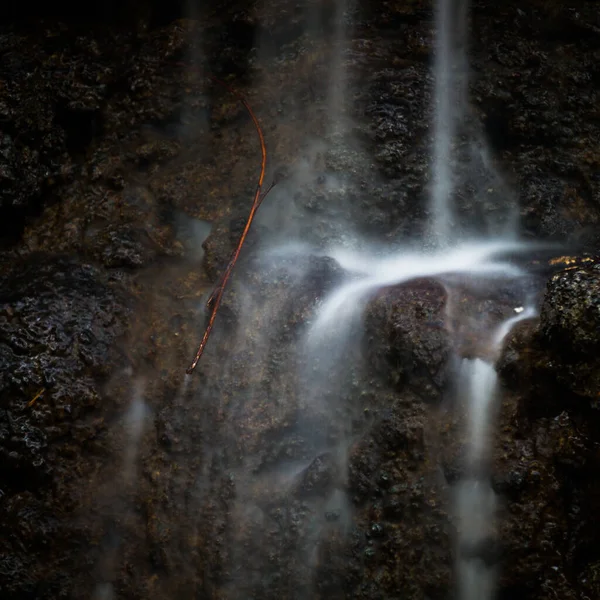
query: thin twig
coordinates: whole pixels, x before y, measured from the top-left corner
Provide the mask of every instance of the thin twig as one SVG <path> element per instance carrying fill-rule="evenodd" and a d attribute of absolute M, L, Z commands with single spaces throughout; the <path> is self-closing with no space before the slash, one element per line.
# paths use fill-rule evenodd
<path fill-rule="evenodd" d="M 219 285 L 215 290 L 216 294 L 209 299 L 210 304 L 212 311 L 202 339 L 195 357 L 191 364 L 185 372 L 190 375 L 196 367 L 203 353 L 211 333 L 219 306 L 223 297 L 224 291 L 232 270 L 238 258 L 257 210 L 261 203 L 264 197 L 261 193 L 266 167 L 266 148 L 263 133 L 258 120 L 249 104 L 241 94 L 232 88 L 226 83 L 212 76 L 209 78 L 220 84 L 237 97 L 247 110 L 252 119 L 259 137 L 261 149 L 261 169 L 251 209 L 245 226 L 238 243 L 224 272 Z"/>
<path fill-rule="evenodd" d="M 42 394 L 46 391 L 45 388 L 41 388 L 27 404 L 27 408 L 29 408 L 35 404 L 38 399 L 42 396 Z"/>
<path fill-rule="evenodd" d="M 224 281 L 225 271 L 219 279 L 206 303 L 207 310 L 212 310 L 216 296 L 217 296 L 218 292 L 223 285 Z M 262 193 L 259 200 L 259 206 L 263 201 L 268 194 L 273 188 L 277 182 L 274 180 L 267 189 L 267 190 Z M 234 255 L 237 248 L 233 252 L 230 261 L 234 260 Z"/>

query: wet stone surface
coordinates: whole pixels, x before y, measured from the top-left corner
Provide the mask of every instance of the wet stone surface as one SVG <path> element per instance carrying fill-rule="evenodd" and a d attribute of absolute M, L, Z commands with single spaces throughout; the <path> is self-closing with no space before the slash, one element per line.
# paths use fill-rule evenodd
<path fill-rule="evenodd" d="M 74 524 L 79 506 L 70 486 L 96 462 L 111 454 L 106 442 L 107 419 L 116 409 L 115 402 L 103 398 L 101 383 L 124 361 L 114 344 L 125 332 L 128 319 L 127 295 L 119 284 L 111 283 L 102 271 L 69 258 L 34 255 L 18 263 L 0 278 L 0 361 L 2 368 L 0 379 L 0 485 L 2 500 L 2 547 L 0 564 L 2 594 L 8 598 L 43 596 L 38 581 L 45 581 L 50 595 L 63 593 L 70 566 L 59 567 L 53 562 L 52 548 L 57 544 L 73 548 L 62 560 L 78 562 L 72 554 L 81 536 Z"/>
<path fill-rule="evenodd" d="M 594 263 L 587 269 L 576 268 L 554 276 L 548 285 L 541 315 L 540 334 L 543 345 L 554 352 L 553 369 L 556 379 L 577 395 L 590 399 L 591 403 L 595 404 L 600 386 L 599 363 L 594 357 L 598 355 L 600 341 L 598 335 L 600 328 L 600 265 Z"/>
<path fill-rule="evenodd" d="M 452 597 L 455 527 L 451 503 L 464 452 L 464 415 L 455 413 L 443 395 L 450 344 L 443 322 L 444 291 L 431 281 L 383 291 L 365 309 L 365 336 L 356 333 L 331 370 L 324 356 L 310 364 L 300 349 L 317 305 L 345 274 L 331 260 L 302 249 L 288 259 L 269 255 L 269 245 L 300 241 L 317 254 L 354 232 L 392 245 L 420 238 L 425 226 L 431 166 L 432 6 L 418 1 L 370 3 L 356 11 L 343 58 L 352 92 L 340 95 L 340 109 L 353 124 L 335 133 L 328 122 L 333 2 L 301 7 L 284 0 L 265 4 L 240 2 L 207 8 L 198 22 L 178 20 L 178 8 L 132 11 L 126 26 L 110 18 L 100 27 L 66 19 L 1 26 L 0 51 L 0 596 L 8 600 L 105 597 L 152 599 L 177 598 L 394 598 L 444 600 Z M 506 222 L 517 196 L 526 236 L 561 239 L 597 252 L 599 212 L 597 13 L 593 2 L 473 3 L 470 93 L 474 106 L 461 131 L 489 141 L 490 155 L 460 139 L 452 155 L 469 173 L 458 195 L 459 217 Z M 500 539 L 489 560 L 501 557 L 499 599 L 600 598 L 596 517 L 600 501 L 597 479 L 597 268 L 591 265 L 556 275 L 549 283 L 540 324 L 523 324 L 514 330 L 500 363 L 503 394 L 491 481 L 500 499 Z M 263 124 L 269 153 L 267 183 L 281 170 L 288 172 L 264 201 L 228 291 L 207 350 L 192 380 L 182 378 L 205 324 L 203 304 L 239 236 L 254 190 L 260 159 L 255 130 L 242 106 L 186 64 L 196 60 L 243 92 Z M 463 293 L 460 305 L 492 325 L 512 307 L 512 297 L 495 298 L 492 308 L 483 295 Z M 201 250 L 185 213 L 211 228 Z M 486 354 L 466 336 L 461 356 Z M 316 20 L 318 32 L 307 36 L 305 27 Z M 138 422 L 128 411 L 137 405 Z"/>
<path fill-rule="evenodd" d="M 433 281 L 424 280 L 410 283 L 385 291 L 372 301 L 367 310 L 366 325 L 370 349 L 370 359 L 377 370 L 399 388 L 407 386 L 423 397 L 425 402 L 432 402 L 440 398 L 445 382 L 445 370 L 450 356 L 451 344 L 448 332 L 445 327 L 445 312 L 446 294 L 442 286 Z"/>
<path fill-rule="evenodd" d="M 578 597 L 570 578 L 575 576 L 586 594 L 596 584 L 585 576 L 593 567 L 592 538 L 598 535 L 592 517 L 598 496 L 597 484 L 592 474 L 598 467 L 598 424 L 595 407 L 594 382 L 590 379 L 592 355 L 586 352 L 587 344 L 595 345 L 594 335 L 588 332 L 588 323 L 593 322 L 596 275 L 596 267 L 593 262 L 587 268 L 577 267 L 555 274 L 547 284 L 539 325 L 524 325 L 512 334 L 501 362 L 501 375 L 511 392 L 502 412 L 500 442 L 497 449 L 494 488 L 506 502 L 500 516 L 504 554 L 502 584 L 509 594 L 530 598 L 542 598 L 551 591 L 567 598 Z M 534 568 L 539 573 L 535 581 L 528 578 Z"/>

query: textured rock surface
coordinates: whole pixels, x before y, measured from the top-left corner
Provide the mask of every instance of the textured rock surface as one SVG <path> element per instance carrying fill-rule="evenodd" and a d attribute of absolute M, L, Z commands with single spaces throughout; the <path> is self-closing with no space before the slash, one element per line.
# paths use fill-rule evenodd
<path fill-rule="evenodd" d="M 441 285 L 433 281 L 425 280 L 404 285 L 381 294 L 372 302 L 367 311 L 366 324 L 369 337 L 370 359 L 383 378 L 389 378 L 390 382 L 402 389 L 406 384 L 426 401 L 439 400 L 446 383 L 446 371 L 451 351 L 451 344 L 448 332 L 445 327 L 445 317 L 446 293 Z"/>
<path fill-rule="evenodd" d="M 541 315 L 541 343 L 552 352 L 551 367 L 558 381 L 574 393 L 596 404 L 600 387 L 600 364 L 598 360 L 600 345 L 598 333 L 600 329 L 600 265 L 596 264 L 586 269 L 577 268 L 552 277 L 546 291 L 546 297 Z"/>
<path fill-rule="evenodd" d="M 598 427 L 595 352 L 589 352 L 598 342 L 588 328 L 594 326 L 597 278 L 597 265 L 590 259 L 587 267 L 576 267 L 554 275 L 548 283 L 542 307 L 539 327 L 524 326 L 513 334 L 501 362 L 501 373 L 515 397 L 504 406 L 501 439 L 497 455 L 495 487 L 505 499 L 505 507 L 501 515 L 504 564 L 503 583 L 508 597 L 545 598 L 550 592 L 569 599 L 595 592 L 593 545 L 598 533 L 593 517 L 599 491 L 594 473 L 598 467 Z"/>
<path fill-rule="evenodd" d="M 91 24 L 69 15 L 30 23 L 25 14 L 0 30 L 0 522 L 0 595 L 3 599 L 122 598 L 394 598 L 444 600 L 452 597 L 455 529 L 451 498 L 460 467 L 464 414 L 440 399 L 448 340 L 442 324 L 443 291 L 434 284 L 411 285 L 381 293 L 366 309 L 366 330 L 352 329 L 340 355 L 305 358 L 306 331 L 322 298 L 345 274 L 327 257 L 271 256 L 272 244 L 300 241 L 320 250 L 354 232 L 392 245 L 419 237 L 424 229 L 430 169 L 433 17 L 431 4 L 418 1 L 373 2 L 356 12 L 343 61 L 352 93 L 340 94 L 340 109 L 352 122 L 340 135 L 328 123 L 333 2 L 298 4 L 282 0 L 268 3 L 232 2 L 206 9 L 198 22 L 180 20 L 180 4 L 126 3 L 114 13 L 107 9 Z M 523 324 L 512 334 L 501 362 L 504 393 L 492 483 L 501 497 L 500 548 L 500 599 L 600 598 L 596 516 L 600 505 L 598 482 L 598 271 L 591 264 L 556 275 L 549 283 L 540 326 Z M 594 2 L 482 2 L 473 3 L 470 92 L 474 108 L 463 129 L 488 141 L 499 172 L 490 170 L 484 154 L 461 141 L 452 153 L 469 174 L 458 199 L 462 214 L 479 221 L 500 214 L 518 197 L 526 235 L 562 239 L 597 252 L 600 212 L 598 15 Z M 245 111 L 221 87 L 205 83 L 197 64 L 241 88 L 264 126 L 269 155 L 268 179 L 287 173 L 263 203 L 201 365 L 191 382 L 182 378 L 203 327 L 203 303 L 240 233 L 258 175 L 259 153 L 255 131 Z M 495 320 L 511 306 L 509 297 L 497 298 L 494 310 L 482 299 L 464 295 L 464 305 Z M 199 234 L 185 212 L 206 221 Z M 479 355 L 466 336 L 462 355 Z"/>
<path fill-rule="evenodd" d="M 102 383 L 123 364 L 115 343 L 124 333 L 128 318 L 127 297 L 118 282 L 111 281 L 97 268 L 68 259 L 33 254 L 0 278 L 0 407 L 0 489 L 3 533 L 0 554 L 1 589 L 4 597 L 57 597 L 68 592 L 71 569 L 81 569 L 78 546 L 85 543 L 86 535 L 77 522 L 79 494 L 75 492 L 98 464 L 109 459 L 111 450 L 106 438 L 111 418 L 118 409 L 116 399 L 104 397 Z M 57 545 L 62 548 L 60 557 L 52 554 Z"/>

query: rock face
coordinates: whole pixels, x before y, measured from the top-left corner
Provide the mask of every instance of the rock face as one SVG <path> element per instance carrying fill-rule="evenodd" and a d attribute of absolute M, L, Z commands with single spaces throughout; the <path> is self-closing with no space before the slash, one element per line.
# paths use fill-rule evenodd
<path fill-rule="evenodd" d="M 578 265 L 551 276 L 547 286 L 541 312 L 539 328 L 533 331 L 526 328 L 509 341 L 506 352 L 501 362 L 501 368 L 508 383 L 515 388 L 522 384 L 525 377 L 531 381 L 532 389 L 527 410 L 545 415 L 564 410 L 576 409 L 594 421 L 598 390 L 596 354 L 597 349 L 598 303 L 597 299 L 598 279 L 598 264 L 595 258 L 587 257 Z"/>
<path fill-rule="evenodd" d="M 120 359 L 115 346 L 116 338 L 124 334 L 128 316 L 125 294 L 97 268 L 66 258 L 32 255 L 0 278 L 0 366 L 0 426 L 2 541 L 0 565 L 2 595 L 7 598 L 60 596 L 70 591 L 70 566 L 56 563 L 51 548 L 62 547 L 65 552 L 60 560 L 77 564 L 77 546 L 86 539 L 75 523 L 79 499 L 72 487 L 76 480 L 109 455 L 106 440 L 108 421 L 116 408 L 115 403 L 103 397 L 101 383 L 119 365 Z"/>
<path fill-rule="evenodd" d="M 382 376 L 401 389 L 407 384 L 415 393 L 422 395 L 424 401 L 434 401 L 440 398 L 446 382 L 445 372 L 451 355 L 451 343 L 445 325 L 445 316 L 446 294 L 442 286 L 436 282 L 423 280 L 419 282 L 410 283 L 379 295 L 371 304 L 367 312 L 366 325 L 369 337 L 370 359 L 376 369 Z"/>
<path fill-rule="evenodd" d="M 596 341 L 591 329 L 597 316 L 595 293 L 598 281 L 598 271 L 594 260 L 588 259 L 588 267 L 578 266 L 554 275 L 548 283 L 542 307 L 539 327 L 526 326 L 514 333 L 501 362 L 501 371 L 506 383 L 517 395 L 506 404 L 497 456 L 495 488 L 506 501 L 501 517 L 504 545 L 504 569 L 503 584 L 508 597 L 544 598 L 550 589 L 565 598 L 576 598 L 578 594 L 596 593 L 594 574 L 596 566 L 591 540 L 599 534 L 592 520 L 598 496 L 598 486 L 594 474 L 598 466 L 597 440 L 598 436 L 597 397 L 594 362 Z M 536 580 L 530 576 L 533 570 L 537 572 Z"/>
<path fill-rule="evenodd" d="M 463 452 L 464 414 L 446 398 L 448 355 L 482 356 L 469 315 L 488 326 L 506 315 L 513 298 L 458 294 L 455 324 L 446 319 L 447 293 L 433 281 L 420 281 L 382 291 L 365 307 L 363 328 L 348 329 L 347 342 L 334 352 L 308 352 L 310 325 L 323 298 L 349 274 L 325 254 L 329 245 L 355 234 L 392 245 L 422 238 L 427 215 L 431 145 L 433 12 L 430 3 L 407 1 L 360 3 L 350 19 L 346 51 L 336 54 L 335 2 L 231 2 L 198 9 L 198 20 L 182 20 L 183 7 L 156 1 L 102 9 L 93 24 L 49 2 L 43 20 L 33 23 L 23 14 L 0 30 L 0 595 L 4 599 L 111 598 L 394 598 L 444 600 L 452 597 L 456 523 L 452 501 Z M 591 254 L 600 250 L 600 164 L 598 156 L 598 15 L 593 2 L 510 2 L 472 4 L 470 96 L 473 104 L 453 153 L 466 174 L 456 199 L 465 222 L 506 221 L 517 198 L 525 235 L 566 241 Z M 491 482 L 500 499 L 499 541 L 485 556 L 500 563 L 499 599 L 600 598 L 596 516 L 600 507 L 598 483 L 599 266 L 592 260 L 550 278 L 539 324 L 522 324 L 511 335 L 499 364 L 503 390 Z M 243 228 L 258 176 L 261 152 L 248 112 L 219 84 L 207 82 L 201 67 L 242 91 L 263 125 L 269 156 L 266 181 L 279 182 L 264 200 L 223 302 L 208 348 L 192 380 L 182 378 L 203 330 L 205 303 Z M 348 90 L 331 88 L 331 64 L 346 68 Z M 451 348 L 447 328 L 461 332 L 462 346 Z"/>
<path fill-rule="evenodd" d="M 573 393 L 596 403 L 600 387 L 600 376 L 598 359 L 600 322 L 600 265 L 592 263 L 588 269 L 577 268 L 552 277 L 546 291 L 546 297 L 541 315 L 541 343 L 550 350 L 552 366 L 557 381 Z"/>

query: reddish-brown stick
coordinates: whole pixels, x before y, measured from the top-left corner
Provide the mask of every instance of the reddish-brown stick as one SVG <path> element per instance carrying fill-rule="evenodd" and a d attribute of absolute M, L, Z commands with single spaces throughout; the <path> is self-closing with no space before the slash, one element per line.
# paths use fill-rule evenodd
<path fill-rule="evenodd" d="M 263 133 L 258 120 L 249 104 L 241 94 L 232 88 L 226 83 L 211 76 L 212 80 L 225 87 L 231 93 L 238 98 L 247 110 L 252 119 L 259 137 L 261 149 L 261 168 L 256 190 L 251 208 L 246 224 L 230 260 L 223 274 L 219 284 L 209 301 L 211 309 L 211 313 L 197 352 L 193 361 L 186 371 L 187 374 L 191 374 L 196 367 L 203 353 L 209 338 L 215 321 L 216 315 L 224 293 L 226 285 L 240 253 L 257 210 L 261 203 L 264 197 L 261 193 L 266 167 L 266 147 Z"/>
<path fill-rule="evenodd" d="M 221 276 L 217 284 L 214 288 L 209 298 L 206 303 L 206 307 L 209 311 L 212 310 L 218 292 L 223 285 L 225 272 Z M 266 191 L 261 194 L 259 201 L 259 207 L 265 198 L 275 185 L 276 183 L 274 180 L 267 189 Z M 232 255 L 228 264 L 233 260 L 236 249 L 235 247 Z"/>

